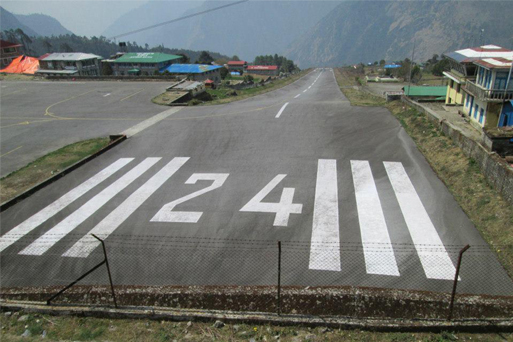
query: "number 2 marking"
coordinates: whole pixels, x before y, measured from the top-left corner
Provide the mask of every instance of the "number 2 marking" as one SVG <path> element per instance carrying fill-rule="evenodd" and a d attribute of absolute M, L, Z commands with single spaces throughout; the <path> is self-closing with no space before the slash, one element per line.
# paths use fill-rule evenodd
<path fill-rule="evenodd" d="M 245 212 L 257 212 L 276 213 L 276 214 L 273 226 L 287 226 L 290 214 L 301 214 L 302 210 L 302 204 L 293 204 L 294 188 L 285 188 L 283 189 L 279 203 L 275 203 L 261 202 L 286 176 L 286 174 L 279 174 L 248 202 L 240 211 Z"/>
<path fill-rule="evenodd" d="M 153 222 L 167 222 L 190 223 L 197 223 L 204 212 L 196 212 L 174 211 L 173 210 L 177 205 L 221 187 L 224 183 L 229 175 L 226 173 L 214 173 L 210 174 L 204 173 L 194 173 L 184 184 L 195 184 L 199 180 L 210 180 L 214 182 L 210 186 L 168 203 L 162 207 L 150 221 Z"/>

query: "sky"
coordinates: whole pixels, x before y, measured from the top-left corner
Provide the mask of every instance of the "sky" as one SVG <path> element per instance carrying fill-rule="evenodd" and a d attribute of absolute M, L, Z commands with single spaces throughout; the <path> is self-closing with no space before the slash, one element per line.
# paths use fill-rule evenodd
<path fill-rule="evenodd" d="M 74 33 L 81 36 L 100 36 L 110 24 L 123 14 L 139 6 L 148 0 L 134 0 L 112 1 L 96 0 L 82 1 L 78 0 L 56 1 L 38 0 L 40 1 L 18 0 L 1 0 L 1 6 L 12 13 L 19 14 L 25 14 L 40 13 L 52 16 L 56 19 L 65 27 Z"/>

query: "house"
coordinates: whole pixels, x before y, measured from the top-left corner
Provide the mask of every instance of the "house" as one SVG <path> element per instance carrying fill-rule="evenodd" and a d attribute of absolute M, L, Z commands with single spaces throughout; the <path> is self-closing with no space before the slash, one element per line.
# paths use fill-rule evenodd
<path fill-rule="evenodd" d="M 237 72 L 241 75 L 244 73 L 247 67 L 247 62 L 245 61 L 229 61 L 227 64 L 227 65 L 229 72 Z"/>
<path fill-rule="evenodd" d="M 485 58 L 508 57 L 512 55 L 512 51 L 493 45 L 486 45 L 478 47 L 464 49 L 444 54 L 442 55 L 449 60 L 450 71 L 442 73 L 449 79 L 447 88 L 446 101 L 446 105 L 463 105 L 465 99 L 465 95 L 462 87 L 466 84 L 467 80 L 475 81 L 476 72 L 477 68 L 473 61 Z"/>
<path fill-rule="evenodd" d="M 84 76 L 100 76 L 100 62 L 102 57 L 97 55 L 78 52 L 79 53 L 62 53 L 52 53 L 39 60 L 39 69 L 35 74 L 46 75 L 61 75 Z"/>
<path fill-rule="evenodd" d="M 182 76 L 186 77 L 190 80 L 195 81 L 199 81 L 203 82 L 209 79 L 217 83 L 221 83 L 221 76 L 220 69 L 224 67 L 221 66 L 213 65 L 191 64 L 172 64 L 167 67 L 160 69 L 160 73 L 166 73 L 177 76 Z"/>
<path fill-rule="evenodd" d="M 113 58 L 103 61 L 110 64 L 114 75 L 120 76 L 127 75 L 152 75 L 164 68 L 175 63 L 179 63 L 183 58 L 182 56 L 162 53 L 153 53 L 146 52 L 142 53 L 132 53 L 118 54 Z"/>
<path fill-rule="evenodd" d="M 463 111 L 470 119 L 471 124 L 478 128 L 488 128 L 508 126 L 513 126 L 513 82 L 511 72 L 513 60 L 513 51 L 510 51 L 509 56 L 505 57 L 485 58 L 473 61 L 473 63 L 476 68 L 476 76 L 475 80 L 468 79 L 463 87 L 463 89 L 466 94 L 464 102 Z"/>
<path fill-rule="evenodd" d="M 249 65 L 251 66 L 247 66 L 247 73 L 270 76 L 278 76 L 279 73 L 278 66 L 274 65 Z"/>
<path fill-rule="evenodd" d="M 13 43 L 8 41 L 2 40 L 0 40 L 0 48 L 1 52 L 0 57 L 0 69 L 3 69 L 10 65 L 14 59 L 22 55 L 21 51 L 20 50 L 21 44 Z"/>
<path fill-rule="evenodd" d="M 419 102 L 436 101 L 444 101 L 447 89 L 445 86 L 404 86 L 402 89 L 405 96 L 409 97 Z"/>

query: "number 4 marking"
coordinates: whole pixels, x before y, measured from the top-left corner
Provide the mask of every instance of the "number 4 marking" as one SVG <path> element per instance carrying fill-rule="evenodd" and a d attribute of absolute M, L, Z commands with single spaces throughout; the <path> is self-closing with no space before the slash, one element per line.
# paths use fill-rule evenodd
<path fill-rule="evenodd" d="M 273 203 L 261 202 L 286 176 L 286 174 L 279 174 L 248 202 L 240 211 L 245 212 L 257 212 L 276 213 L 274 222 L 274 226 L 287 226 L 290 214 L 301 214 L 302 210 L 302 204 L 296 204 L 292 203 L 295 190 L 294 188 L 284 188 L 279 203 Z"/>
<path fill-rule="evenodd" d="M 184 184 L 195 184 L 199 180 L 212 180 L 213 182 L 210 186 L 183 197 L 164 205 L 154 217 L 149 221 L 154 222 L 168 222 L 191 223 L 197 223 L 202 215 L 203 212 L 195 212 L 173 211 L 176 206 L 189 200 L 221 187 L 224 183 L 229 175 L 225 173 L 218 173 L 208 174 L 194 173 Z"/>

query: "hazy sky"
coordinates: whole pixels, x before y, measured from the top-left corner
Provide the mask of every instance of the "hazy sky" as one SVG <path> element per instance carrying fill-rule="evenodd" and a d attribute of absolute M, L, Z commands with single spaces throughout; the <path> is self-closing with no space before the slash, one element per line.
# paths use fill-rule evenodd
<path fill-rule="evenodd" d="M 123 14 L 147 1 L 147 0 L 110 1 L 98 0 L 81 1 L 77 0 L 57 1 L 51 1 L 41 0 L 37 1 L 17 0 L 2 0 L 1 5 L 7 10 L 16 14 L 25 14 L 40 13 L 49 15 L 59 20 L 62 25 L 73 32 L 78 35 L 101 35 L 106 28 L 115 20 Z"/>

